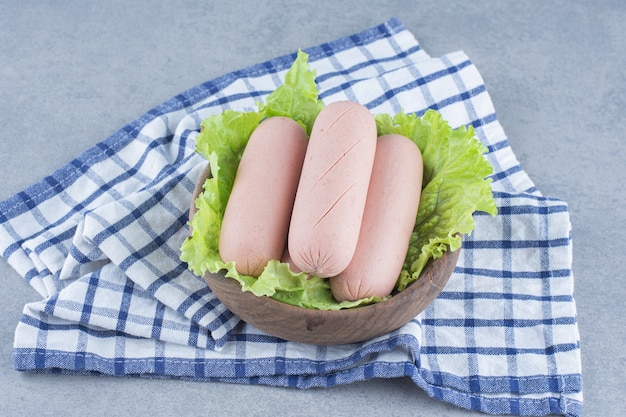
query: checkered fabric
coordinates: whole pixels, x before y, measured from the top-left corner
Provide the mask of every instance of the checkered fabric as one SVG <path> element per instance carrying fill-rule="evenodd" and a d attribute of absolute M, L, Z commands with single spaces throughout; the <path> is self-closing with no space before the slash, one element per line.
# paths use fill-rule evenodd
<path fill-rule="evenodd" d="M 191 193 L 207 161 L 193 151 L 201 120 L 225 109 L 250 110 L 277 86 L 295 58 L 295 53 L 224 75 L 182 93 L 145 114 L 34 185 L 0 203 L 0 254 L 41 296 L 41 300 L 26 305 L 14 338 L 14 368 L 27 371 L 153 376 L 305 388 L 334 386 L 361 380 L 407 376 L 432 397 L 463 407 L 490 413 L 522 415 L 559 414 L 577 416 L 583 412 L 580 351 L 573 287 L 571 230 L 567 205 L 559 199 L 543 196 L 521 168 L 500 125 L 484 83 L 476 67 L 463 52 L 430 57 L 396 18 L 357 34 L 306 49 L 325 103 L 348 98 L 366 105 L 374 113 L 439 111 L 452 126 L 471 125 L 488 149 L 486 156 L 494 168 L 493 189 L 500 214 L 494 217 L 477 211 L 475 231 L 464 240 L 461 256 L 448 284 L 431 306 L 400 329 L 367 342 L 337 346 L 319 346 L 290 342 L 272 337 L 239 320 L 218 301 L 201 278 L 193 275 L 179 259 L 180 244 L 188 233 L 187 219 Z"/>

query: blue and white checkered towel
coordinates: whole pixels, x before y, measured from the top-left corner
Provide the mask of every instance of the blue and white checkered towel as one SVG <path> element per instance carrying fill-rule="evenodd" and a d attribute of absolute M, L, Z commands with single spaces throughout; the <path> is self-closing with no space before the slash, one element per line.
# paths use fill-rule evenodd
<path fill-rule="evenodd" d="M 228 108 L 247 111 L 279 85 L 296 53 L 230 73 L 182 93 L 135 120 L 38 183 L 0 203 L 0 253 L 43 298 L 25 306 L 14 340 L 14 365 L 17 370 L 156 376 L 307 388 L 329 386 L 372 378 L 408 376 L 431 396 L 459 406 L 491 413 L 580 415 L 582 408 L 581 362 L 571 266 L 572 246 L 567 205 L 559 199 L 542 196 L 518 163 L 499 122 L 479 71 L 462 51 L 431 58 L 397 19 L 392 20 L 354 35 L 307 49 L 310 65 L 317 71 L 321 97 L 326 103 L 347 98 L 367 105 L 373 113 L 422 112 L 436 108 L 452 126 L 472 125 L 488 149 L 487 157 L 494 166 L 493 185 L 499 216 L 475 213 L 475 232 L 464 240 L 462 254 L 448 285 L 432 305 L 404 327 L 379 338 L 348 346 L 314 346 L 278 340 L 239 320 L 216 299 L 202 279 L 193 275 L 179 260 L 179 248 L 188 231 L 186 223 L 192 190 L 206 162 L 193 149 L 202 119 Z"/>

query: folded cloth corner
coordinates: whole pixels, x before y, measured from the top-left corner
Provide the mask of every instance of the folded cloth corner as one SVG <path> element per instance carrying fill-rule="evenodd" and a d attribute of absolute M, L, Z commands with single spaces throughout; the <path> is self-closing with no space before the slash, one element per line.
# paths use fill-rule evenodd
<path fill-rule="evenodd" d="M 573 291 L 571 226 L 566 202 L 542 195 L 521 167 L 508 143 L 478 69 L 462 51 L 431 58 L 398 19 L 393 19 L 353 35 L 306 49 L 311 67 L 316 69 L 321 99 L 328 103 L 345 98 L 365 104 L 373 113 L 438 111 L 454 127 L 471 125 L 488 150 L 486 156 L 494 168 L 493 187 L 499 215 L 475 214 L 475 231 L 463 241 L 463 251 L 449 283 L 430 307 L 400 329 L 366 342 L 340 346 L 315 346 L 276 339 L 241 321 L 220 303 L 201 278 L 193 275 L 179 259 L 179 248 L 188 233 L 187 219 L 192 191 L 207 161 L 193 151 L 201 120 L 224 109 L 249 110 L 279 85 L 296 52 L 214 79 L 184 92 L 146 113 L 36 184 L 0 203 L 0 250 L 3 257 L 43 297 L 25 306 L 14 339 L 14 368 L 25 371 L 153 376 L 305 388 L 330 386 L 368 379 L 408 376 L 430 396 L 458 406 L 488 413 L 579 416 L 582 411 L 582 385 L 579 337 Z"/>

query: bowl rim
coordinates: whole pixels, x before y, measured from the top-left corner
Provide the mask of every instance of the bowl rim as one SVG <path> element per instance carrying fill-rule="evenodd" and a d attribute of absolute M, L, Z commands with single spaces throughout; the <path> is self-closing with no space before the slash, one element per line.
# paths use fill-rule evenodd
<path fill-rule="evenodd" d="M 215 296 L 228 310 L 244 322 L 269 335 L 288 341 L 319 345 L 337 345 L 361 343 L 389 334 L 408 324 L 431 305 L 434 300 L 438 297 L 452 275 L 459 254 L 458 250 L 441 257 L 425 268 L 423 275 L 404 290 L 381 302 L 339 310 L 320 310 L 291 305 L 265 296 L 256 296 L 251 292 L 243 291 L 239 282 L 222 274 L 206 272 L 204 280 Z M 439 279 L 433 281 L 433 276 Z"/>
<path fill-rule="evenodd" d="M 380 309 L 388 307 L 391 301 L 399 302 L 406 298 L 412 298 L 413 294 L 428 285 L 436 288 L 438 293 L 442 291 L 452 274 L 447 274 L 440 280 L 436 282 L 432 279 L 431 271 L 442 263 L 443 261 L 456 263 L 461 251 L 462 250 L 458 249 L 454 251 L 445 251 L 440 258 L 434 259 L 430 259 L 422 271 L 420 278 L 412 282 L 402 291 L 395 291 L 392 296 L 382 301 L 352 307 L 333 310 L 329 309 L 320 309 L 308 308 L 294 305 L 280 301 L 271 297 L 263 296 L 269 303 L 276 303 L 286 310 L 300 313 L 304 311 L 316 312 L 317 315 L 326 315 L 329 317 L 335 317 L 339 314 L 346 316 L 362 314 L 362 310 L 367 309 L 369 310 Z M 219 279 L 235 288 L 241 289 L 241 284 L 236 280 L 232 278 L 226 277 L 224 273 L 214 273 L 206 271 L 202 278 L 208 283 L 214 279 Z M 258 296 L 251 292 L 242 290 L 241 294 L 249 294 L 249 298 Z"/>

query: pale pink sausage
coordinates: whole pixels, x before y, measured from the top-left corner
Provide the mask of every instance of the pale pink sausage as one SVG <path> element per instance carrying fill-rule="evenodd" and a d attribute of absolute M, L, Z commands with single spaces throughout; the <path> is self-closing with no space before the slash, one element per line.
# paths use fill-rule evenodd
<path fill-rule="evenodd" d="M 253 276 L 260 275 L 267 263 L 273 259 L 280 259 L 286 244 L 291 213 L 308 141 L 305 131 L 297 122 L 285 117 L 273 117 L 263 121 L 253 132 L 246 146 L 239 165 L 231 194 L 226 207 L 220 232 L 219 247 L 220 256 L 224 262 L 235 261 L 236 270 L 241 274 Z"/>
<path fill-rule="evenodd" d="M 374 165 L 358 244 L 353 258 L 348 267 L 337 276 L 330 278 L 331 289 L 334 297 L 339 301 L 348 300 L 352 301 L 372 296 L 385 297 L 391 293 L 399 276 L 406 256 L 411 235 L 416 219 L 420 197 L 423 173 L 423 163 L 421 154 L 416 144 L 404 136 L 394 134 L 381 136 L 378 140 Z"/>
<path fill-rule="evenodd" d="M 351 101 L 342 101 L 329 104 L 319 114 L 312 129 L 294 205 L 288 239 L 289 253 L 296 267 L 304 272 L 323 277 L 334 276 L 347 267 L 355 251 L 362 219 L 376 146 L 376 125 L 373 117 L 366 107 Z"/>

